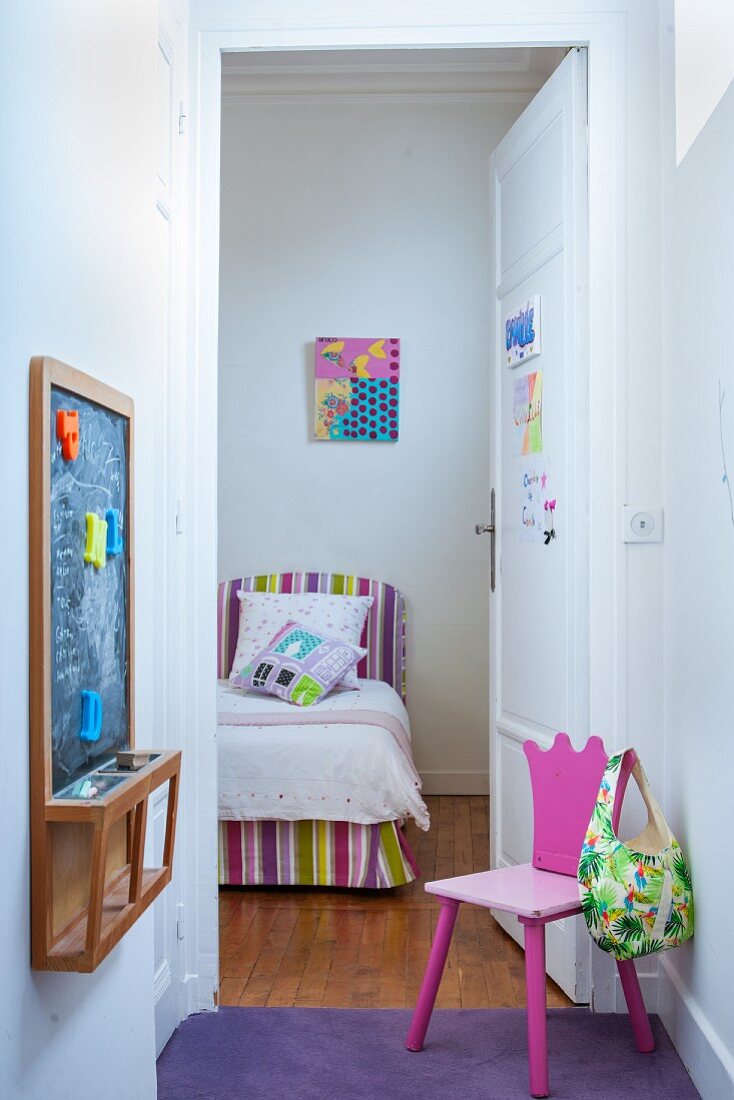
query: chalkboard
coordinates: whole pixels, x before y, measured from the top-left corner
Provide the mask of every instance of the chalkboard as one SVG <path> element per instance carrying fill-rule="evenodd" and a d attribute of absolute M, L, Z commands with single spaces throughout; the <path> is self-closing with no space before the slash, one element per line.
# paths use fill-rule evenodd
<path fill-rule="evenodd" d="M 53 384 L 50 389 L 50 492 L 51 716 L 52 787 L 53 795 L 130 745 L 130 721 L 128 604 L 130 588 L 128 538 L 130 420 L 125 416 Z M 84 560 L 87 541 L 87 512 L 104 519 L 109 509 L 117 514 L 123 550 L 107 556 L 103 567 Z M 82 692 L 97 692 L 102 702 L 102 722 L 98 741 L 82 740 Z M 57 434 L 57 411 L 77 411 L 79 433 L 78 454 L 71 460 L 65 458 Z"/>

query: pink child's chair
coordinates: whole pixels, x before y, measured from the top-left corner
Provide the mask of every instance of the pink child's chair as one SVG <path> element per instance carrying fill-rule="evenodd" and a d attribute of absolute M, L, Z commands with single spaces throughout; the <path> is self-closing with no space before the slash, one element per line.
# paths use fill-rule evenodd
<path fill-rule="evenodd" d="M 579 857 L 608 758 L 601 738 L 592 735 L 582 752 L 575 752 L 567 735 L 560 732 L 547 752 L 530 740 L 523 745 L 530 769 L 534 811 L 533 863 L 508 867 L 427 883 L 425 890 L 438 896 L 441 906 L 438 925 L 406 1044 L 408 1051 L 422 1050 L 461 901 L 516 914 L 524 930 L 527 998 L 530 1093 L 535 1098 L 549 1095 L 546 1013 L 545 924 L 582 912 L 576 875 Z M 633 960 L 616 962 L 638 1049 L 649 1053 L 655 1047 Z M 636 757 L 631 752 L 623 760 L 613 814 L 613 826 L 617 828 L 624 792 Z"/>

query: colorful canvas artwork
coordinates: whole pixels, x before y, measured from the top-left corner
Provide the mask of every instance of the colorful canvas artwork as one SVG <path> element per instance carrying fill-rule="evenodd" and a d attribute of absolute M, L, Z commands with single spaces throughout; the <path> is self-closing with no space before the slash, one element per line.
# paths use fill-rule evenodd
<path fill-rule="evenodd" d="M 543 449 L 542 432 L 542 371 L 536 371 L 513 381 L 513 417 L 515 429 L 515 454 L 519 456 L 541 453 Z"/>
<path fill-rule="evenodd" d="M 315 341 L 315 438 L 319 440 L 396 442 L 399 437 L 400 365 L 400 341 L 396 338 L 346 338 L 322 337 Z"/>

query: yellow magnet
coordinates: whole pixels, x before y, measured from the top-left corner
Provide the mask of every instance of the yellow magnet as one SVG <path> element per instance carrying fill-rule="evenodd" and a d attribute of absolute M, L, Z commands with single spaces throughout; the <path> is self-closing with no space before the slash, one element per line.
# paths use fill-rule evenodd
<path fill-rule="evenodd" d="M 94 564 L 96 569 L 105 568 L 106 562 L 107 522 L 94 513 L 88 512 L 86 516 L 86 547 L 84 557 L 85 562 Z"/>

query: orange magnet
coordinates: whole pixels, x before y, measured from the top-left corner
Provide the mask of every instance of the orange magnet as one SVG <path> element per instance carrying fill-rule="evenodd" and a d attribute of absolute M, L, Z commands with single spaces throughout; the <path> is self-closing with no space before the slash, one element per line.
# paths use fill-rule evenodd
<path fill-rule="evenodd" d="M 77 458 L 79 447 L 79 416 L 76 410 L 61 410 L 57 410 L 56 422 L 56 436 L 62 443 L 62 456 L 67 461 L 72 461 Z"/>

